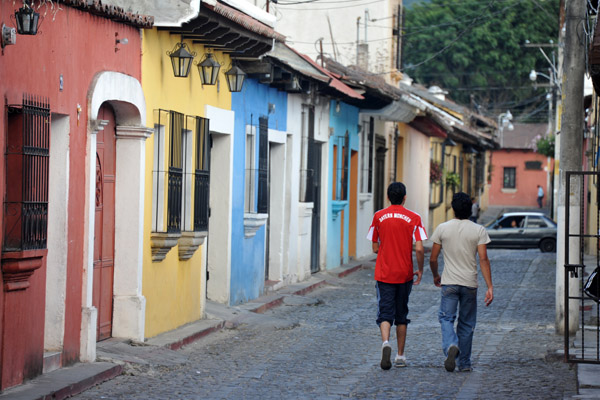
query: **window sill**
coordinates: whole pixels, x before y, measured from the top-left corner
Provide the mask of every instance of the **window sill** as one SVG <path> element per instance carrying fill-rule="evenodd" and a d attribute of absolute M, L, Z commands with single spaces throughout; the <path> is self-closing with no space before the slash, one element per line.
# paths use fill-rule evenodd
<path fill-rule="evenodd" d="M 438 208 L 442 203 L 443 205 L 443 202 L 439 202 L 435 203 L 430 203 L 429 208 L 431 210 Z"/>
<path fill-rule="evenodd" d="M 336 220 L 340 212 L 348 205 L 348 201 L 344 200 L 334 200 L 331 202 L 332 206 L 332 212 L 333 220 Z"/>
<path fill-rule="evenodd" d="M 198 248 L 203 244 L 208 232 L 206 231 L 197 232 L 191 231 L 183 231 L 178 241 L 179 260 L 183 261 L 188 260 L 192 257 Z"/>
<path fill-rule="evenodd" d="M 4 289 L 6 292 L 13 291 L 26 290 L 30 285 L 30 278 L 37 269 L 41 268 L 44 264 L 44 258 L 47 254 L 47 249 L 41 249 L 37 250 L 27 250 L 6 252 L 2 253 L 1 267 L 3 276 Z"/>
<path fill-rule="evenodd" d="M 373 196 L 373 194 L 371 193 L 359 193 L 359 207 L 362 209 L 364 207 L 364 203 L 372 200 Z"/>
<path fill-rule="evenodd" d="M 503 193 L 508 193 L 512 194 L 517 193 L 517 189 L 515 188 L 502 188 L 501 191 Z"/>
<path fill-rule="evenodd" d="M 151 235 L 152 261 L 155 262 L 159 262 L 163 260 L 168 252 L 177 244 L 180 237 L 182 236 L 181 233 L 168 233 L 152 232 Z"/>
<path fill-rule="evenodd" d="M 265 225 L 268 218 L 268 214 L 250 213 L 244 213 L 244 234 L 245 238 L 254 237 L 259 228 Z"/>

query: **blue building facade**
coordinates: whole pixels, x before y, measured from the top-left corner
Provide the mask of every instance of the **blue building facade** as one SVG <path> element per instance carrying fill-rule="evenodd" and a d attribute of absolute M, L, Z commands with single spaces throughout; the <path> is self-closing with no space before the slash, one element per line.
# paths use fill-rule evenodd
<path fill-rule="evenodd" d="M 268 191 L 264 179 L 268 179 L 268 148 L 268 129 L 286 131 L 287 109 L 287 93 L 262 84 L 253 79 L 247 79 L 241 92 L 232 94 L 232 110 L 235 114 L 232 204 L 232 227 L 230 305 L 240 304 L 256 298 L 262 295 L 266 278 L 266 261 L 268 214 L 268 204 L 263 204 L 266 199 L 268 203 Z M 267 127 L 267 135 L 263 133 Z M 267 160 L 263 157 L 267 154 Z"/>
<path fill-rule="evenodd" d="M 329 201 L 327 212 L 328 221 L 327 228 L 327 251 L 326 268 L 331 269 L 339 266 L 349 261 L 352 240 L 356 243 L 356 229 L 349 229 L 353 218 L 351 212 L 353 200 L 352 191 L 356 192 L 358 188 L 351 184 L 352 180 L 352 174 L 358 174 L 352 167 L 352 159 L 358 157 L 359 141 L 358 134 L 359 108 L 341 102 L 332 100 L 330 104 L 330 127 L 333 131 L 329 141 L 328 189 Z"/>

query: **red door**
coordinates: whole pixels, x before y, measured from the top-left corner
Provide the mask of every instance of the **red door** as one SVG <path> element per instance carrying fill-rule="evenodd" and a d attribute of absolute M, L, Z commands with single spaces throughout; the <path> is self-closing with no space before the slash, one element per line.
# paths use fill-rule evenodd
<path fill-rule="evenodd" d="M 111 337 L 112 329 L 114 257 L 115 195 L 116 148 L 115 131 L 115 117 L 111 106 L 105 103 L 99 110 L 98 119 L 109 121 L 104 129 L 97 132 L 96 177 L 94 259 L 93 294 L 93 305 L 98 309 L 97 334 L 97 340 L 100 341 Z"/>

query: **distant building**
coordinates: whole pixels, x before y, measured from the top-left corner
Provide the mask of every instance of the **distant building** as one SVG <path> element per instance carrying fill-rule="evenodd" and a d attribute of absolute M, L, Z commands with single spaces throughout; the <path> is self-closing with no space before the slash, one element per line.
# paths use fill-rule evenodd
<path fill-rule="evenodd" d="M 552 181 L 551 176 L 553 168 L 553 159 L 535 151 L 535 141 L 547 133 L 548 124 L 528 124 L 514 123 L 514 130 L 503 129 L 503 148 L 492 151 L 491 168 L 487 177 L 490 186 L 489 205 L 498 206 L 510 206 L 537 207 L 537 184 L 542 187 L 545 194 L 543 202 L 544 207 L 548 207 L 549 195 Z"/>

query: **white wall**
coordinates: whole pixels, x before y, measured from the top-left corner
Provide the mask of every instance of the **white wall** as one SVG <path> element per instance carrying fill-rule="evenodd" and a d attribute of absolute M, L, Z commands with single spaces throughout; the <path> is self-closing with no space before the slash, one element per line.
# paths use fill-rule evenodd
<path fill-rule="evenodd" d="M 277 19 L 275 26 L 276 30 L 286 36 L 287 43 L 302 53 L 316 59 L 319 46 L 316 44 L 319 38 L 323 38 L 323 52 L 329 57 L 333 58 L 336 52 L 338 62 L 347 65 L 356 64 L 357 19 L 360 16 L 359 37 L 361 44 L 365 39 L 365 10 L 369 10 L 369 20 L 378 19 L 367 23 L 367 39 L 369 47 L 369 70 L 376 72 L 389 71 L 392 64 L 391 48 L 394 40 L 391 32 L 396 22 L 393 16 L 402 0 L 383 0 L 374 4 L 368 4 L 354 5 L 350 2 L 326 2 L 322 4 L 316 2 L 298 5 L 290 5 L 276 4 L 271 0 L 269 6 L 271 14 L 275 15 Z M 250 1 L 265 10 L 265 0 L 250 0 Z M 337 45 L 335 52 L 332 42 L 332 35 Z M 310 29 L 306 29 L 306 21 L 310 21 Z"/>
<path fill-rule="evenodd" d="M 407 199 L 404 207 L 420 214 L 424 226 L 427 227 L 429 219 L 429 181 L 430 159 L 430 138 L 413 129 L 408 127 L 405 140 L 403 157 L 404 163 L 404 182 L 407 187 Z M 427 232 L 429 236 L 433 232 Z"/>
<path fill-rule="evenodd" d="M 69 139 L 69 116 L 53 114 L 52 119 L 50 140 L 51 138 L 49 164 L 49 188 L 48 231 L 47 246 L 48 250 L 47 259 L 45 330 L 44 347 L 45 351 L 53 351 L 62 350 L 64 334 L 65 314 L 67 251 L 68 243 L 67 236 L 69 177 L 69 162 L 70 158 Z"/>
<path fill-rule="evenodd" d="M 301 218 L 305 218 L 304 214 L 300 217 L 299 213 L 300 206 L 299 197 L 299 189 L 301 146 L 302 122 L 302 110 L 303 96 L 295 94 L 289 94 L 287 103 L 288 107 L 287 112 L 287 129 L 290 134 L 287 139 L 287 160 L 286 167 L 287 181 L 285 198 L 286 206 L 286 214 L 284 218 L 286 227 L 284 235 L 286 250 L 284 256 L 284 266 L 285 264 L 284 279 L 288 282 L 292 282 L 302 280 L 306 278 L 310 275 L 310 265 L 305 265 L 299 261 L 299 256 L 302 248 L 310 249 L 310 239 L 306 244 L 306 238 L 302 237 L 299 228 L 299 223 Z"/>

